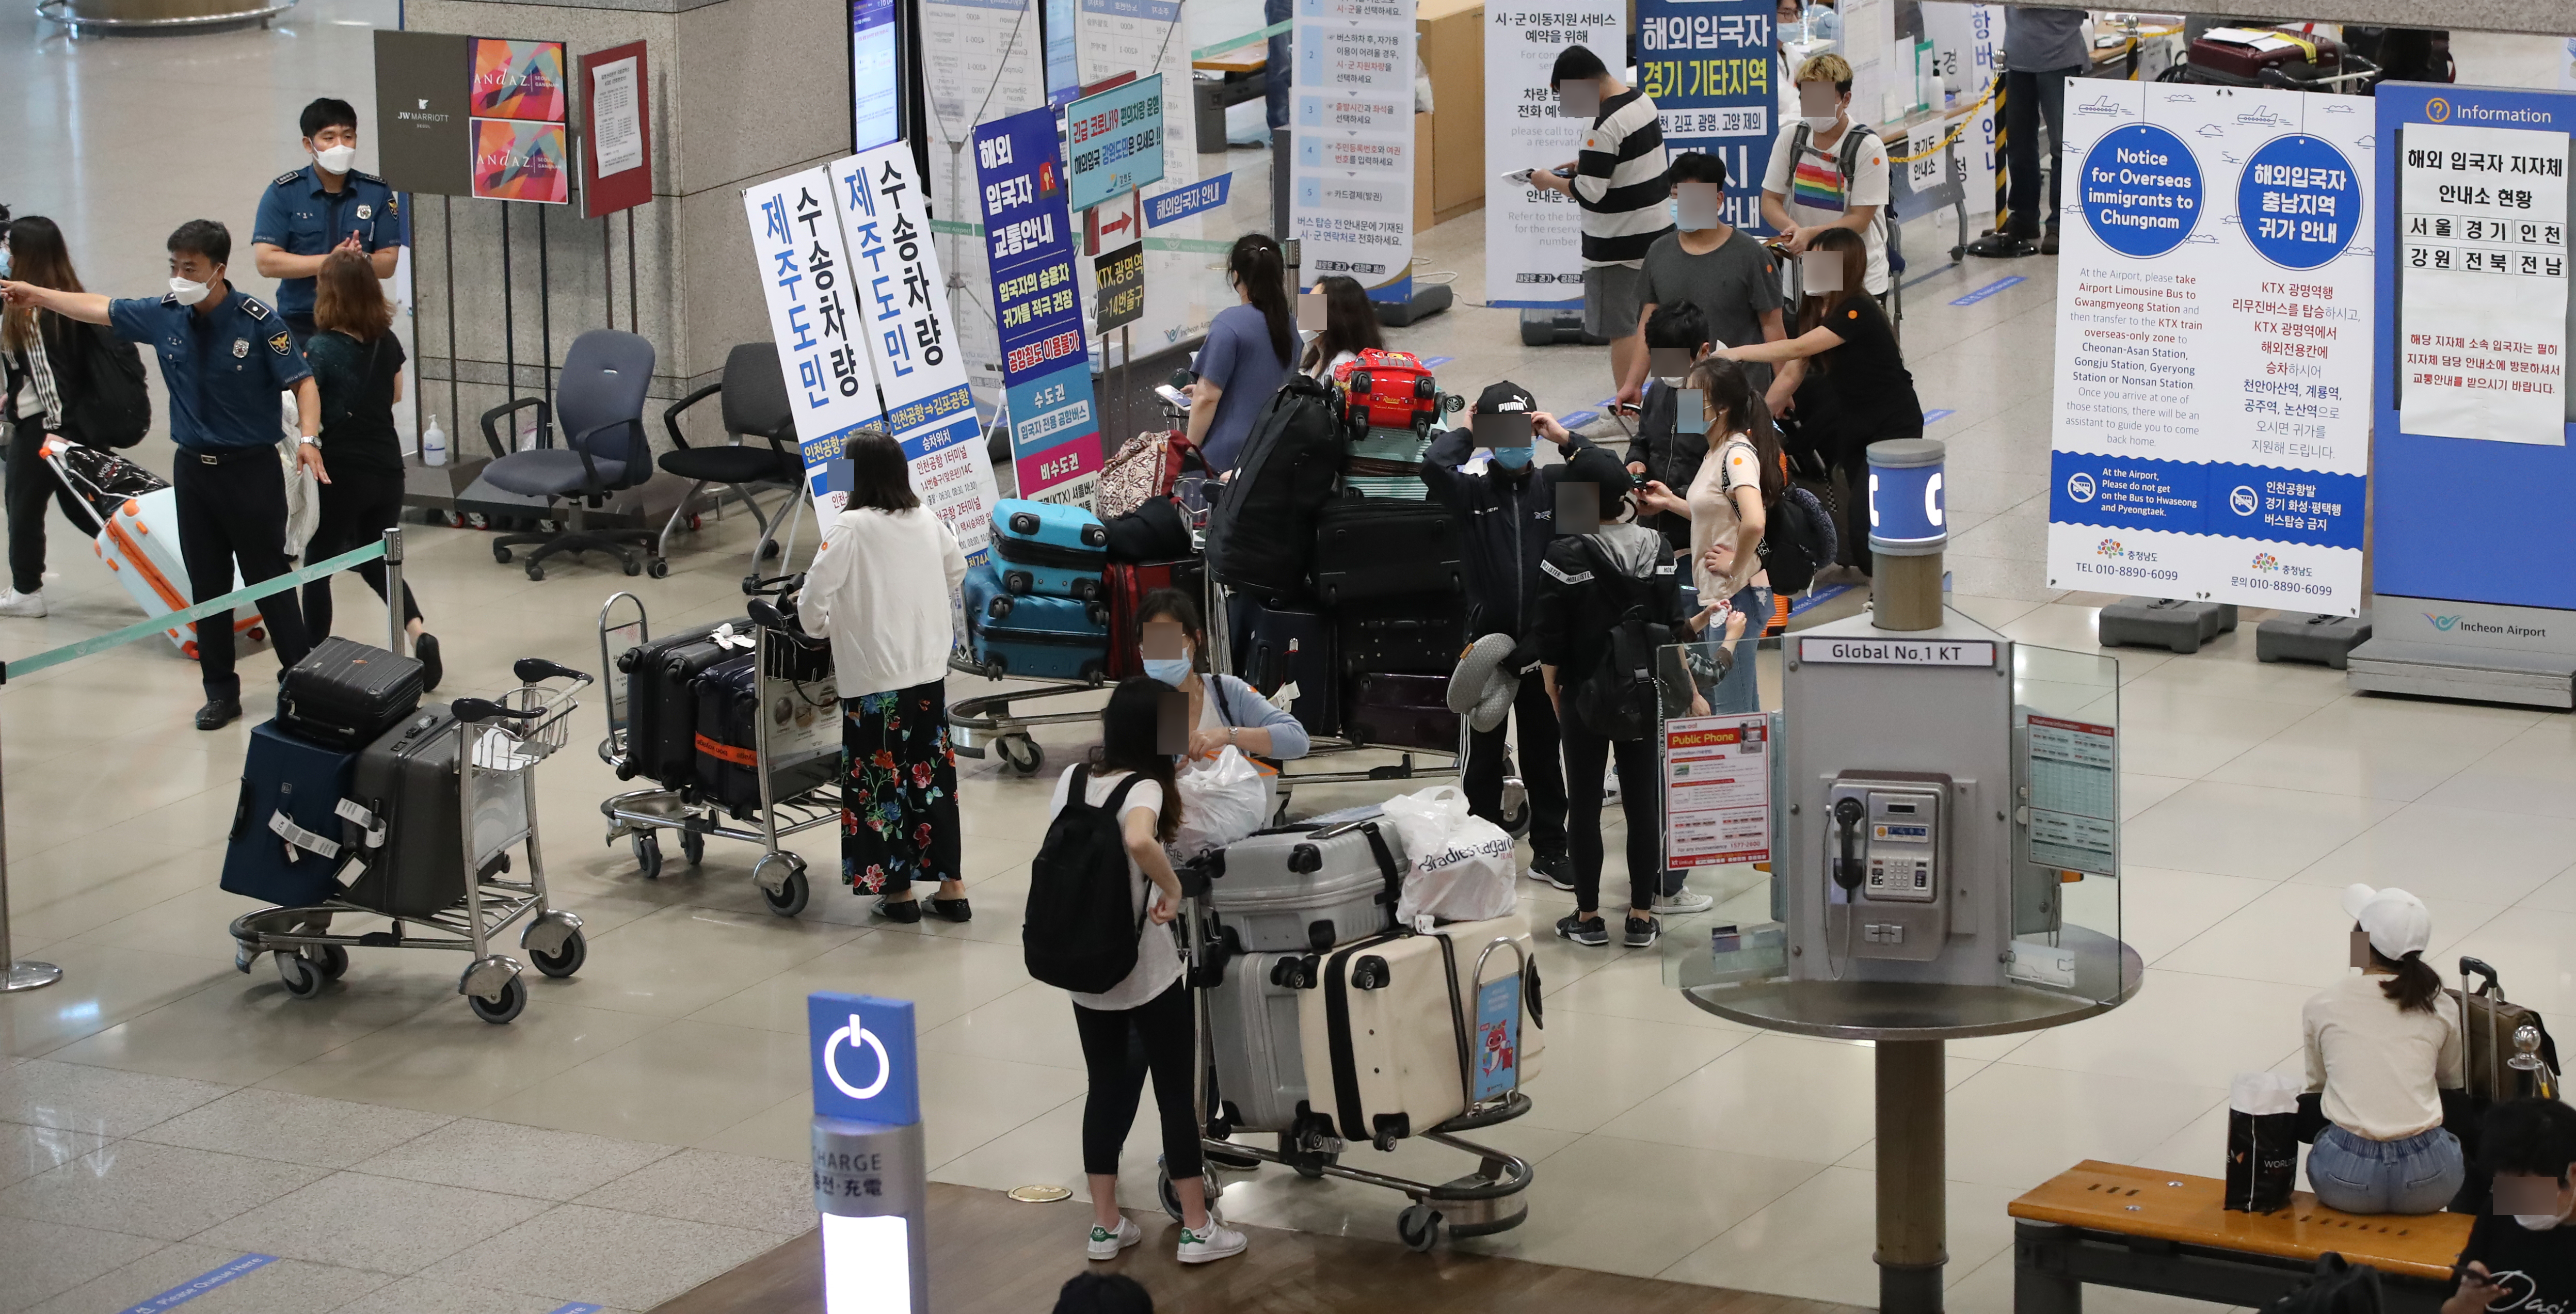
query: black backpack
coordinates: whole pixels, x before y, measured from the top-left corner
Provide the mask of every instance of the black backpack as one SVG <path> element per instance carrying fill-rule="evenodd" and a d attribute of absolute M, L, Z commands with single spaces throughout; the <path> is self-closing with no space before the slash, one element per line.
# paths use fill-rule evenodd
<path fill-rule="evenodd" d="M 1344 455 L 1344 428 L 1336 417 L 1330 388 L 1309 376 L 1294 373 L 1262 408 L 1210 513 L 1206 549 L 1207 567 L 1220 582 L 1274 604 L 1303 595 L 1320 509 L 1332 495 Z"/>
<path fill-rule="evenodd" d="M 1151 496 L 1130 512 L 1104 521 L 1108 562 L 1140 563 L 1170 561 L 1190 557 L 1192 546 L 1191 531 L 1178 504 L 1168 495 Z"/>
<path fill-rule="evenodd" d="M 1611 740 L 1627 742 L 1648 738 L 1660 722 L 1661 689 L 1657 676 L 1657 651 L 1675 641 L 1670 625 L 1653 622 L 1645 595 L 1652 581 L 1638 580 L 1619 570 L 1604 550 L 1587 540 L 1586 548 L 1596 556 L 1595 579 L 1605 585 L 1626 589 L 1630 601 L 1610 629 L 1599 661 L 1574 690 L 1574 712 L 1588 729 Z"/>
<path fill-rule="evenodd" d="M 1812 492 L 1792 485 L 1786 488 L 1778 501 L 1767 509 L 1765 534 L 1758 550 L 1774 592 L 1792 596 L 1810 589 L 1817 571 L 1835 561 L 1838 542 L 1830 515 Z"/>
<path fill-rule="evenodd" d="M 1128 855 L 1120 822 L 1126 798 L 1140 776 L 1130 774 L 1100 806 L 1087 803 L 1085 792 L 1091 769 L 1083 765 L 1068 780 L 1066 803 L 1051 823 L 1034 861 L 1023 929 L 1024 961 L 1033 979 L 1077 993 L 1100 994 L 1116 986 L 1134 969 L 1145 917 L 1133 902 Z"/>
<path fill-rule="evenodd" d="M 129 448 L 140 442 L 151 427 L 152 407 L 143 364 L 135 344 L 114 335 L 105 325 L 73 324 L 76 333 L 75 352 L 80 358 L 77 384 L 66 399 L 65 424 L 71 435 L 82 444 L 113 449 Z"/>

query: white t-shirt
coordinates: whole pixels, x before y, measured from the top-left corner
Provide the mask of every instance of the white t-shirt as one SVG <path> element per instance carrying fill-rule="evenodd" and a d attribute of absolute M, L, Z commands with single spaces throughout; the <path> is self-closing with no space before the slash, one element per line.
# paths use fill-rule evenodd
<path fill-rule="evenodd" d="M 2454 1014 L 2438 999 L 2432 1013 L 2403 1011 L 2382 992 L 2385 975 L 2354 975 L 2307 1000 L 2302 1013 L 2309 1090 L 2323 1092 L 2322 1113 L 2332 1123 L 2371 1140 L 2388 1141 L 2418 1134 L 2443 1122 L 2439 1090 L 2464 1085 L 2460 1036 Z"/>
<path fill-rule="evenodd" d="M 1748 433 L 1726 435 L 1714 456 L 1704 460 L 1685 495 L 1691 512 L 1691 567 L 1702 605 L 1720 600 L 1721 577 L 1708 574 L 1700 565 L 1712 543 L 1735 540 L 1741 517 L 1739 505 L 1732 495 L 1733 490 L 1750 487 L 1760 496 L 1761 478 L 1758 454 Z M 1766 576 L 1757 570 L 1747 582 L 1762 580 Z"/>
<path fill-rule="evenodd" d="M 1308 376 L 1330 384 L 1334 369 L 1344 362 L 1358 359 L 1356 351 L 1344 350 L 1337 353 L 1308 372 Z"/>
<path fill-rule="evenodd" d="M 1184 969 L 1169 925 L 1157 925 L 1147 918 L 1140 931 L 1136 966 L 1114 988 L 1098 994 L 1068 992 L 1074 1003 L 1098 1011 L 1117 1011 L 1135 1008 L 1153 1000 L 1181 978 Z M 1128 794 L 1120 821 L 1123 830 L 1124 815 L 1142 809 L 1151 818 L 1159 816 L 1164 796 L 1160 782 L 1140 779 Z M 1086 782 L 1086 803 L 1101 806 L 1131 772 L 1094 773 Z M 1143 914 L 1149 897 L 1156 897 L 1152 883 L 1131 855 L 1128 859 L 1135 913 Z M 1059 778 L 1049 809 L 1050 821 L 1065 805 L 1069 780 L 1077 767 L 1069 767 Z"/>
<path fill-rule="evenodd" d="M 1863 236 L 1867 250 L 1866 291 L 1882 296 L 1890 287 L 1885 210 L 1890 190 L 1888 156 L 1883 143 L 1873 133 L 1862 147 L 1855 164 L 1855 178 L 1847 181 L 1841 176 L 1840 159 L 1845 143 L 1843 134 L 1835 135 L 1829 148 L 1818 145 L 1821 135 L 1810 130 L 1808 144 L 1797 161 L 1791 160 L 1791 145 L 1801 123 L 1793 116 L 1779 130 L 1761 188 L 1784 197 L 1790 218 L 1801 227 L 1829 223 L 1844 217 L 1852 205 L 1869 205 L 1881 207 Z M 1845 134 L 1859 129 L 1855 124 L 1844 129 Z"/>

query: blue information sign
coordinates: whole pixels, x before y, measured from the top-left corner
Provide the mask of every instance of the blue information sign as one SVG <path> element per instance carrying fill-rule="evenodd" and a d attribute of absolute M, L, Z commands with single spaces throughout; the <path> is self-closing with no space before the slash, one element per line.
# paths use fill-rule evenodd
<path fill-rule="evenodd" d="M 1144 199 L 1145 221 L 1148 227 L 1158 227 L 1209 210 L 1220 209 L 1228 204 L 1231 174 L 1227 173 Z"/>
<path fill-rule="evenodd" d="M 1666 148 L 1670 153 L 1701 152 L 1719 157 L 1726 165 L 1728 181 L 1722 217 L 1727 224 L 1759 234 L 1772 232 L 1760 215 L 1760 191 L 1777 132 L 1774 116 L 1781 92 L 1774 81 L 1776 6 L 1768 0 L 1637 0 L 1637 86 L 1658 108 Z"/>
<path fill-rule="evenodd" d="M 1074 101 L 1065 115 L 1072 211 L 1087 210 L 1111 198 L 1161 181 L 1164 176 L 1162 75 L 1156 74 Z"/>
<path fill-rule="evenodd" d="M 2361 178 L 2343 152 L 2321 138 L 2292 133 L 2267 142 L 2248 159 L 2239 181 L 2238 215 L 2250 245 L 2267 260 L 2289 270 L 2313 270 L 2342 254 L 2355 237 L 2362 220 Z"/>
<path fill-rule="evenodd" d="M 2137 259 L 2162 255 L 2185 242 L 2196 226 L 2202 209 L 2203 181 L 2199 164 L 2186 143 L 2168 129 L 2153 124 L 2131 123 L 2104 134 L 2086 154 L 2079 182 L 2083 216 L 2095 237 L 2114 252 Z"/>
<path fill-rule="evenodd" d="M 815 1116 L 891 1126 L 909 1125 L 920 1120 L 913 1002 L 852 994 L 817 992 L 808 996 L 809 1044 Z"/>
<path fill-rule="evenodd" d="M 1089 371 L 1084 320 L 1075 277 L 1075 246 L 1053 112 L 1041 107 L 978 125 L 973 132 L 976 162 L 1020 497 L 1048 501 L 1085 501 L 1100 463 L 1097 421 Z"/>

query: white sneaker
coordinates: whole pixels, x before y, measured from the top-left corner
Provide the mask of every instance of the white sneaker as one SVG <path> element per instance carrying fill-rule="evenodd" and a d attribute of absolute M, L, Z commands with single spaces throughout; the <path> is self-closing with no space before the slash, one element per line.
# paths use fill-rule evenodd
<path fill-rule="evenodd" d="M 1143 1238 L 1141 1230 L 1132 1220 L 1122 1216 L 1118 1228 L 1114 1233 L 1109 1229 L 1096 1224 L 1090 1229 L 1087 1250 L 1090 1259 L 1096 1261 L 1114 1260 L 1125 1249 L 1140 1244 Z"/>
<path fill-rule="evenodd" d="M 21 593 L 9 588 L 5 593 L 0 593 L 0 617 L 43 618 L 48 614 L 42 590 L 32 593 Z"/>
<path fill-rule="evenodd" d="M 1182 1264 L 1195 1264 L 1216 1261 L 1242 1253 L 1249 1245 L 1244 1234 L 1225 1227 L 1212 1214 L 1203 1234 L 1184 1227 L 1180 1230 L 1177 1258 Z"/>
<path fill-rule="evenodd" d="M 1679 915 L 1707 911 L 1714 906 L 1714 897 L 1693 892 L 1685 885 L 1671 894 L 1656 898 L 1652 906 L 1655 913 L 1667 915 Z"/>
<path fill-rule="evenodd" d="M 1607 771 L 1603 791 L 1603 797 L 1606 802 L 1621 798 L 1622 788 L 1615 766 Z"/>

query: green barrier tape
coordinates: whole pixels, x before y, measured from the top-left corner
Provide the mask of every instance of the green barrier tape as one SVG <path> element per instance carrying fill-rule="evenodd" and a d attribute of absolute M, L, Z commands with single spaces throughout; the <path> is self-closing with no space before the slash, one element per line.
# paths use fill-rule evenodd
<path fill-rule="evenodd" d="M 1233 243 L 1213 240 L 1145 237 L 1141 242 L 1148 251 L 1200 254 L 1228 254 Z M 978 225 L 953 221 L 933 220 L 930 226 L 934 233 L 979 237 L 983 236 L 984 230 Z"/>
<path fill-rule="evenodd" d="M 1232 38 L 1204 47 L 1193 50 L 1190 55 L 1193 61 L 1200 60 L 1287 33 L 1293 24 L 1289 21 L 1282 21 L 1257 31 Z"/>
<path fill-rule="evenodd" d="M 324 578 L 384 556 L 384 546 L 381 540 L 321 562 L 291 571 L 186 608 L 26 658 L 0 662 L 0 683 L 135 641 L 162 634 L 183 622 L 191 622 Z"/>
<path fill-rule="evenodd" d="M 929 226 L 934 234 L 942 234 L 979 237 L 984 234 L 981 225 L 952 221 L 932 219 Z"/>

